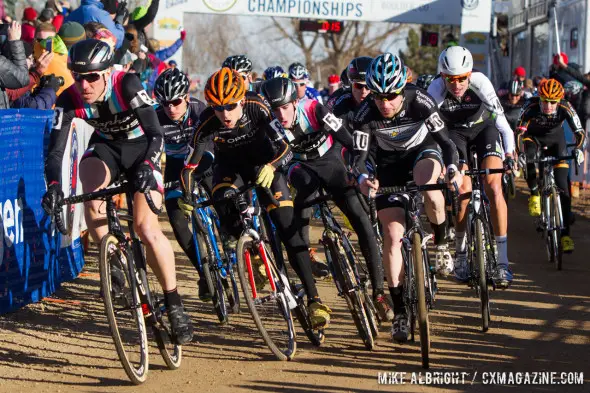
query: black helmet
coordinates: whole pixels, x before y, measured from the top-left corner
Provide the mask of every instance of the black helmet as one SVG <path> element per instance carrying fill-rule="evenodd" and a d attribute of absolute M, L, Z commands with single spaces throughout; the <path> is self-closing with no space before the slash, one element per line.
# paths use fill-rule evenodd
<path fill-rule="evenodd" d="M 309 79 L 309 73 L 306 67 L 302 64 L 298 62 L 295 62 L 290 65 L 288 70 L 289 76 L 292 79 L 298 80 L 305 79 Z"/>
<path fill-rule="evenodd" d="M 373 58 L 366 56 L 362 56 L 354 59 L 350 62 L 346 70 L 347 78 L 348 76 L 349 83 L 354 82 L 365 82 L 366 72 L 370 65 Z"/>
<path fill-rule="evenodd" d="M 221 67 L 227 67 L 231 69 L 235 70 L 239 73 L 251 73 L 253 68 L 252 65 L 252 61 L 244 55 L 233 55 L 226 58 Z"/>
<path fill-rule="evenodd" d="M 297 92 L 294 83 L 289 79 L 282 77 L 270 79 L 262 83 L 261 94 L 267 98 L 273 109 L 294 101 L 297 99 Z"/>
<path fill-rule="evenodd" d="M 183 97 L 188 93 L 190 82 L 186 74 L 181 71 L 177 68 L 170 68 L 162 72 L 156 80 L 154 87 L 154 93 L 157 101 L 161 103 L 174 100 Z"/>
<path fill-rule="evenodd" d="M 341 81 L 342 85 L 346 87 L 346 86 L 350 86 L 350 81 L 348 78 L 347 72 L 347 68 L 345 68 L 342 72 L 340 76 Z"/>
<path fill-rule="evenodd" d="M 101 71 L 108 69 L 112 65 L 113 53 L 109 45 L 102 41 L 95 39 L 87 39 L 78 42 L 71 47 L 69 51 L 68 64 L 68 69 L 77 73 L 85 73 Z"/>
<path fill-rule="evenodd" d="M 427 74 L 423 74 L 419 76 L 417 80 L 416 85 L 421 88 L 427 90 L 430 84 L 431 84 L 435 77 L 435 75 Z"/>
<path fill-rule="evenodd" d="M 509 94 L 516 96 L 521 94 L 523 90 L 523 84 L 517 79 L 515 79 L 510 82 L 509 87 Z"/>

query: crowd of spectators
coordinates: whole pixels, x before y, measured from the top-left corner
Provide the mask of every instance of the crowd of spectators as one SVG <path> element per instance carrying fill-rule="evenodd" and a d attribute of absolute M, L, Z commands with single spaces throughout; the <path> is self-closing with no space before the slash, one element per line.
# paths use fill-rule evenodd
<path fill-rule="evenodd" d="M 89 38 L 95 38 L 108 43 L 115 54 L 113 64 L 113 68 L 139 74 L 138 75 L 149 92 L 156 78 L 164 69 L 177 66 L 174 61 L 166 62 L 183 44 L 186 34 L 183 30 L 179 32 L 179 37 L 171 46 L 162 48 L 157 40 L 148 37 L 146 31 L 157 14 L 160 0 L 152 0 L 149 5 L 127 10 L 125 1 L 109 0 L 82 0 L 78 8 L 72 9 L 67 1 L 49 0 L 42 7 L 26 7 L 20 21 L 15 21 L 6 16 L 0 25 L 0 109 L 19 108 L 49 109 L 53 107 L 58 96 L 75 82 L 67 66 L 68 51 L 71 46 L 80 41 Z"/>

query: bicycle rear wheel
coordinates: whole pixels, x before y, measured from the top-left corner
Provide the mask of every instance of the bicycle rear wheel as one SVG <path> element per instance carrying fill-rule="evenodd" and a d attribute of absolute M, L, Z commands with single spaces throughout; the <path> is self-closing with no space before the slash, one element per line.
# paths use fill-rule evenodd
<path fill-rule="evenodd" d="M 484 227 L 481 220 L 477 219 L 475 222 L 475 241 L 474 248 L 475 264 L 478 276 L 477 279 L 478 291 L 481 303 L 482 325 L 482 331 L 484 332 L 488 331 L 490 318 L 489 301 L 489 291 L 486 272 L 486 251 L 484 235 Z"/>
<path fill-rule="evenodd" d="M 140 300 L 135 277 L 131 272 L 135 268 L 130 268 L 132 255 L 129 249 L 123 248 L 118 239 L 113 234 L 108 234 L 101 241 L 99 264 L 101 287 L 105 311 L 113 340 L 121 363 L 130 380 L 135 384 L 142 384 L 147 378 L 149 363 L 148 345 L 145 321 Z M 113 288 L 113 276 L 115 282 Z"/>
<path fill-rule="evenodd" d="M 344 297 L 360 337 L 367 349 L 372 350 L 375 344 L 372 331 L 366 311 L 364 297 L 362 290 L 356 281 L 356 278 L 349 263 L 344 249 L 329 236 L 325 236 L 324 240 L 324 244 L 329 249 L 330 257 L 336 280 L 338 281 Z"/>
<path fill-rule="evenodd" d="M 238 273 L 245 301 L 259 331 L 272 353 L 280 360 L 292 360 L 296 352 L 296 339 L 291 310 L 288 303 L 288 297 L 293 296 L 281 280 L 275 267 L 271 260 L 272 256 L 264 246 L 264 251 L 269 261 L 269 266 L 273 282 L 272 287 L 268 277 L 263 287 L 256 288 L 254 277 L 254 269 L 259 269 L 251 262 L 255 255 L 259 255 L 259 249 L 256 241 L 249 234 L 243 234 L 239 239 L 236 251 L 238 260 Z"/>
<path fill-rule="evenodd" d="M 563 254 L 561 244 L 561 229 L 563 226 L 561 210 L 560 197 L 556 187 L 553 187 L 551 197 L 551 205 L 552 211 L 550 216 L 552 219 L 553 227 L 551 239 L 553 245 L 554 253 L 554 260 L 555 266 L 557 270 L 562 270 L 562 260 Z"/>
<path fill-rule="evenodd" d="M 422 250 L 422 236 L 417 232 L 415 232 L 412 237 L 412 245 L 413 263 L 416 287 L 417 312 L 417 316 L 420 335 L 420 341 L 422 361 L 422 367 L 426 369 L 429 367 L 430 337 L 428 311 L 426 300 L 426 288 L 424 260 Z"/>

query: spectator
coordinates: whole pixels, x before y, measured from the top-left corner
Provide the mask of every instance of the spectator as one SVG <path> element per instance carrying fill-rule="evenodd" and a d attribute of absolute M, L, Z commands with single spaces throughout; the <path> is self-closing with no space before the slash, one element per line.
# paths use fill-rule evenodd
<path fill-rule="evenodd" d="M 94 22 L 85 25 L 84 27 L 86 31 L 86 37 L 96 39 L 107 43 L 110 47 L 113 52 L 115 52 L 116 38 L 105 26 L 100 23 Z"/>
<path fill-rule="evenodd" d="M 42 22 L 38 24 L 35 34 L 35 38 L 37 41 L 42 40 L 44 40 L 51 37 L 55 37 L 57 33 L 55 26 L 54 26 L 50 23 L 46 22 Z"/>
<path fill-rule="evenodd" d="M 340 86 L 340 78 L 338 75 L 334 74 L 328 77 L 328 96 L 332 95 Z"/>
<path fill-rule="evenodd" d="M 509 86 L 512 80 L 516 79 L 520 81 L 520 83 L 524 85 L 524 83 L 526 79 L 526 71 L 524 67 L 520 66 L 519 66 L 514 69 L 512 78 L 510 81 L 504 82 L 500 85 L 500 87 L 497 92 L 497 96 L 500 98 L 505 96 L 508 94 L 509 90 Z"/>
<path fill-rule="evenodd" d="M 86 32 L 83 26 L 76 22 L 65 22 L 62 26 L 58 34 L 66 46 L 68 50 L 76 43 L 86 38 Z"/>
<path fill-rule="evenodd" d="M 121 47 L 124 37 L 123 18 L 124 20 L 126 9 L 122 6 L 118 8 L 114 21 L 108 11 L 105 10 L 103 3 L 99 0 L 82 0 L 80 7 L 70 13 L 66 20 L 67 21 L 74 21 L 84 25 L 90 22 L 100 22 L 113 34 L 116 40 L 115 48 Z"/>
<path fill-rule="evenodd" d="M 168 62 L 168 66 L 171 68 L 176 68 L 177 66 L 177 62 L 175 60 L 171 60 Z"/>
<path fill-rule="evenodd" d="M 6 109 L 10 107 L 10 104 L 6 89 L 12 89 L 21 88 L 27 86 L 29 82 L 29 78 L 25 51 L 23 41 L 20 40 L 22 32 L 22 27 L 20 23 L 16 22 L 12 22 L 8 29 L 7 36 L 7 40 L 2 47 L 2 54 L 0 57 L 0 75 L 3 75 L 0 79 L 0 109 Z"/>
<path fill-rule="evenodd" d="M 45 8 L 41 13 L 39 17 L 39 21 L 41 22 L 45 22 L 53 24 L 57 32 L 61 28 L 64 19 L 63 15 L 57 14 L 56 10 L 53 8 Z"/>
<path fill-rule="evenodd" d="M 526 79 L 524 85 L 524 98 L 527 99 L 531 97 L 536 93 L 536 88 L 535 90 L 534 84 L 532 79 Z"/>
<path fill-rule="evenodd" d="M 53 52 L 44 52 L 40 59 L 36 62 L 33 55 L 33 45 L 24 41 L 23 44 L 27 61 L 27 67 L 29 70 L 29 84 L 24 87 L 16 89 L 7 89 L 6 92 L 11 103 L 33 89 L 39 82 L 41 77 L 46 71 L 49 64 L 53 58 Z"/>
<path fill-rule="evenodd" d="M 61 82 L 63 84 L 63 79 L 52 74 L 48 75 L 44 75 L 40 80 L 39 85 L 35 90 L 27 92 L 12 103 L 12 108 L 27 108 L 44 110 L 51 109 L 54 105 L 57 97 L 55 93 L 59 90 Z"/>
<path fill-rule="evenodd" d="M 136 29 L 137 33 L 137 38 L 139 41 L 139 45 L 144 45 L 154 52 L 156 51 L 150 47 L 145 30 L 153 21 L 158 11 L 159 5 L 159 0 L 152 0 L 149 5 L 149 7 L 139 7 L 135 8 L 131 14 L 130 19 L 129 25 L 131 25 Z"/>
<path fill-rule="evenodd" d="M 62 77 L 64 79 L 64 83 L 57 92 L 57 97 L 66 89 L 73 84 L 74 80 L 67 66 L 68 49 L 62 40 L 57 34 L 46 38 L 38 38 L 34 45 L 34 55 L 36 59 L 40 59 L 41 55 L 45 52 L 50 42 L 51 51 L 54 55 L 53 58 L 48 66 L 46 71 L 43 75 L 53 74 L 58 77 Z M 47 24 L 49 26 L 54 29 L 53 25 Z M 38 37 L 41 32 L 37 32 Z"/>
<path fill-rule="evenodd" d="M 586 127 L 586 121 L 590 116 L 590 95 L 589 91 L 590 87 L 590 81 L 588 78 L 588 74 L 584 75 L 579 71 L 578 67 L 573 66 L 573 64 L 568 64 L 568 59 L 566 54 L 562 53 L 560 57 L 556 55 L 554 59 L 554 66 L 574 79 L 573 80 L 583 85 L 583 90 L 578 93 L 577 96 L 569 98 L 568 99 L 574 106 L 581 118 L 583 126 Z M 573 81 L 568 81 L 564 86 L 565 90 L 570 90 L 569 85 L 573 84 Z"/>
<path fill-rule="evenodd" d="M 566 71 L 567 68 L 572 69 L 568 65 L 569 60 L 567 54 L 562 52 L 560 55 L 555 55 L 553 59 L 553 63 L 550 67 L 549 73 L 549 77 L 558 80 L 564 87 L 567 82 L 577 80 Z"/>
<path fill-rule="evenodd" d="M 524 67 L 520 66 L 519 66 L 514 69 L 513 76 L 519 80 L 523 85 L 526 79 L 526 71 Z"/>
<path fill-rule="evenodd" d="M 34 8 L 30 7 L 24 8 L 23 16 L 22 21 L 23 19 L 22 28 L 22 35 L 21 39 L 26 42 L 32 43 L 34 41 L 35 33 L 35 29 L 36 31 L 35 25 L 37 17 L 37 13 Z"/>

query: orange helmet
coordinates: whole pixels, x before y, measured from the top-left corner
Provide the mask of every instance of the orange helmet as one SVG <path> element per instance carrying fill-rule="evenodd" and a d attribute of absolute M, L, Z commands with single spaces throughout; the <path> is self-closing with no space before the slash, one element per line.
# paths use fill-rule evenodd
<path fill-rule="evenodd" d="M 238 72 L 227 67 L 223 67 L 212 75 L 207 82 L 204 91 L 205 98 L 210 105 L 225 105 L 237 103 L 244 98 L 246 91 L 243 77 Z"/>
<path fill-rule="evenodd" d="M 564 89 L 561 83 L 554 79 L 545 79 L 541 81 L 538 87 L 539 96 L 543 99 L 554 101 L 560 100 L 564 97 L 565 93 Z"/>

